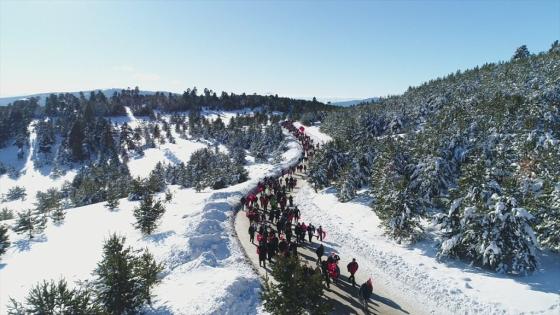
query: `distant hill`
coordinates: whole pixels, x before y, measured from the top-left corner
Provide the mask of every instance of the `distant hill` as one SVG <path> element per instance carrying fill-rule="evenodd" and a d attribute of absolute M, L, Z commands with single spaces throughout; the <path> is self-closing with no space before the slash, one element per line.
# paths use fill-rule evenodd
<path fill-rule="evenodd" d="M 45 103 L 46 97 L 51 94 L 68 93 L 72 94 L 75 96 L 79 95 L 80 91 L 76 92 L 55 92 L 41 93 L 28 95 L 9 97 L 0 98 L 0 106 L 5 106 L 18 100 L 24 99 L 28 99 L 34 97 L 39 98 L 38 104 L 44 107 Z M 112 88 L 108 89 L 99 90 L 108 97 L 112 96 L 115 92 L 119 92 L 123 90 L 119 88 Z M 152 95 L 156 93 L 152 91 L 140 91 L 140 94 L 145 95 Z M 82 91 L 87 97 L 91 91 L 99 91 L 97 90 L 89 90 L 85 91 Z"/>
<path fill-rule="evenodd" d="M 343 101 L 331 102 L 331 106 L 332 105 L 343 107 L 348 107 L 356 105 L 362 103 L 368 103 L 376 101 L 380 100 L 379 99 L 379 97 L 373 97 L 369 98 L 363 99 L 358 99 Z"/>

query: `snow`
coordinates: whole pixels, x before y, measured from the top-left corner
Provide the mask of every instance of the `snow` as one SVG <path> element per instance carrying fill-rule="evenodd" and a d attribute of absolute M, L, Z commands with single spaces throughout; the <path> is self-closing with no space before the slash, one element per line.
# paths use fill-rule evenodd
<path fill-rule="evenodd" d="M 121 199 L 118 211 L 110 211 L 100 203 L 69 209 L 64 223 L 59 226 L 49 223 L 43 235 L 30 242 L 24 236 L 9 232 L 12 244 L 2 258 L 0 266 L 0 314 L 6 314 L 8 297 L 21 301 L 32 286 L 42 280 L 65 278 L 71 283 L 93 279 L 92 272 L 101 258 L 103 242 L 112 233 L 117 233 L 126 237 L 126 244 L 136 249 L 148 248 L 158 260 L 165 264 L 162 281 L 154 290 L 153 307 L 146 312 L 157 314 L 255 314 L 260 312 L 260 280 L 245 257 L 235 236 L 232 221 L 234 214 L 233 210 L 241 197 L 255 187 L 257 182 L 265 176 L 279 173 L 281 168 L 296 163 L 301 153 L 301 147 L 292 139 L 286 143 L 287 151 L 282 155 L 283 161 L 277 165 L 265 164 L 251 164 L 247 166 L 250 181 L 216 191 L 208 189 L 201 192 L 169 185 L 174 197 L 167 207 L 157 230 L 150 236 L 143 236 L 133 226 L 133 209 L 139 202 Z M 145 161 L 144 168 L 150 169 L 155 159 L 150 153 L 138 160 L 140 168 Z M 177 145 L 168 149 L 177 155 L 184 154 L 187 148 Z"/>

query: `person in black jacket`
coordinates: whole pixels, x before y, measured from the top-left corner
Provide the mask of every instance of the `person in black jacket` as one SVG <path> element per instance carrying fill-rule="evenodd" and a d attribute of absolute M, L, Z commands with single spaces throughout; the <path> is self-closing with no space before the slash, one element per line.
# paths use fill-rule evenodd
<path fill-rule="evenodd" d="M 318 248 L 317 248 L 315 252 L 318 258 L 317 260 L 319 264 L 321 261 L 321 259 L 324 254 L 325 249 L 323 245 L 324 244 L 320 244 Z"/>
<path fill-rule="evenodd" d="M 254 240 L 256 229 L 254 225 L 252 224 L 251 224 L 248 230 L 248 232 L 250 237 L 250 241 L 253 245 L 254 244 Z"/>
<path fill-rule="evenodd" d="M 330 288 L 330 278 L 327 267 L 327 261 L 320 261 L 319 263 L 321 266 L 321 270 L 323 275 L 328 289 Z"/>
<path fill-rule="evenodd" d="M 372 284 L 371 277 L 370 279 L 362 284 L 359 290 L 359 292 L 360 298 L 363 303 L 364 311 L 367 313 L 368 306 L 369 300 L 371 297 L 373 289 Z"/>
<path fill-rule="evenodd" d="M 266 242 L 260 242 L 257 248 L 257 253 L 259 257 L 259 266 L 261 266 L 264 268 L 266 268 L 267 250 L 267 246 Z"/>

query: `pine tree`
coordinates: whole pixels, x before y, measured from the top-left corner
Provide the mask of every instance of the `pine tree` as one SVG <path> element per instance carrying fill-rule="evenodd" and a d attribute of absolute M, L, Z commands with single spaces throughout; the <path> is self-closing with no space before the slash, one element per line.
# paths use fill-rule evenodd
<path fill-rule="evenodd" d="M 35 234 L 42 232 L 46 224 L 46 215 L 37 215 L 33 214 L 31 210 L 27 210 L 19 213 L 14 227 L 13 228 L 14 231 L 19 234 L 24 233 L 28 233 L 29 239 L 33 238 Z"/>
<path fill-rule="evenodd" d="M 163 264 L 156 262 L 152 254 L 146 249 L 145 249 L 139 257 L 137 257 L 135 264 L 135 272 L 136 276 L 140 279 L 141 287 L 142 300 L 146 300 L 149 305 L 151 305 L 152 294 L 151 291 L 152 287 L 161 281 L 161 279 L 158 279 L 158 275 L 164 268 Z"/>
<path fill-rule="evenodd" d="M 262 293 L 262 297 L 265 310 L 273 314 L 283 315 L 300 314 L 308 313 L 311 314 L 328 314 L 331 309 L 330 304 L 323 299 L 323 288 L 322 277 L 319 271 L 306 267 L 302 266 L 297 257 L 287 257 L 279 256 L 276 264 L 273 265 L 271 274 L 276 282 L 272 283 L 266 280 L 264 289 Z"/>
<path fill-rule="evenodd" d="M 10 245 L 8 234 L 8 229 L 6 226 L 2 225 L 0 225 L 0 257 L 5 253 Z"/>
<path fill-rule="evenodd" d="M 134 209 L 134 215 L 136 219 L 135 227 L 140 230 L 145 234 L 149 235 L 155 230 L 158 224 L 158 220 L 164 215 L 165 209 L 160 200 L 154 202 L 152 194 L 146 194 L 138 207 Z"/>
<path fill-rule="evenodd" d="M 53 221 L 54 224 L 58 225 L 62 224 L 65 218 L 65 210 L 61 207 L 57 207 L 59 208 L 54 209 L 51 214 L 50 216 Z"/>
<path fill-rule="evenodd" d="M 125 247 L 125 238 L 113 234 L 105 243 L 103 247 L 103 255 L 94 272 L 96 277 L 95 282 L 95 286 L 98 300 L 108 314 L 129 314 L 136 313 L 143 303 L 143 293 L 134 272 L 135 264 L 135 258 L 131 247 Z"/>
<path fill-rule="evenodd" d="M 85 137 L 84 128 L 82 123 L 78 118 L 75 122 L 70 131 L 68 135 L 68 144 L 71 154 L 73 161 L 81 161 L 85 158 L 85 154 L 83 149 L 83 145 Z"/>
<path fill-rule="evenodd" d="M 545 247 L 557 252 L 560 252 L 560 183 L 545 199 L 544 205 L 540 209 L 537 214 L 539 221 L 536 227 L 536 231 L 538 232 L 538 239 L 540 244 Z"/>
<path fill-rule="evenodd" d="M 523 45 L 516 49 L 515 53 L 512 58 L 512 60 L 524 59 L 530 56 L 530 53 L 526 45 Z"/>
<path fill-rule="evenodd" d="M 118 193 L 115 188 L 116 187 L 109 187 L 107 193 L 107 198 L 105 207 L 106 207 L 112 211 L 113 211 L 118 208 L 120 202 Z"/>
<path fill-rule="evenodd" d="M 8 308 L 10 314 L 74 314 L 78 315 L 99 314 L 102 312 L 101 307 L 94 301 L 93 294 L 88 288 L 69 288 L 66 280 L 62 279 L 57 282 L 51 281 L 44 281 L 33 286 L 29 292 L 25 300 L 25 305 L 10 298 L 11 304 Z"/>

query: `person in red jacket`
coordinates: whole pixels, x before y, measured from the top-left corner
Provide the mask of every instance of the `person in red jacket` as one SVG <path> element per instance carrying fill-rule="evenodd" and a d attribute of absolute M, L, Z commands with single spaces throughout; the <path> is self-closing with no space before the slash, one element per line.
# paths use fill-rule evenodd
<path fill-rule="evenodd" d="M 353 288 L 356 285 L 355 280 L 355 274 L 357 271 L 359 266 L 358 265 L 355 258 L 353 258 L 352 262 L 351 262 L 347 265 L 347 269 L 350 274 L 349 280 L 351 280 Z"/>

